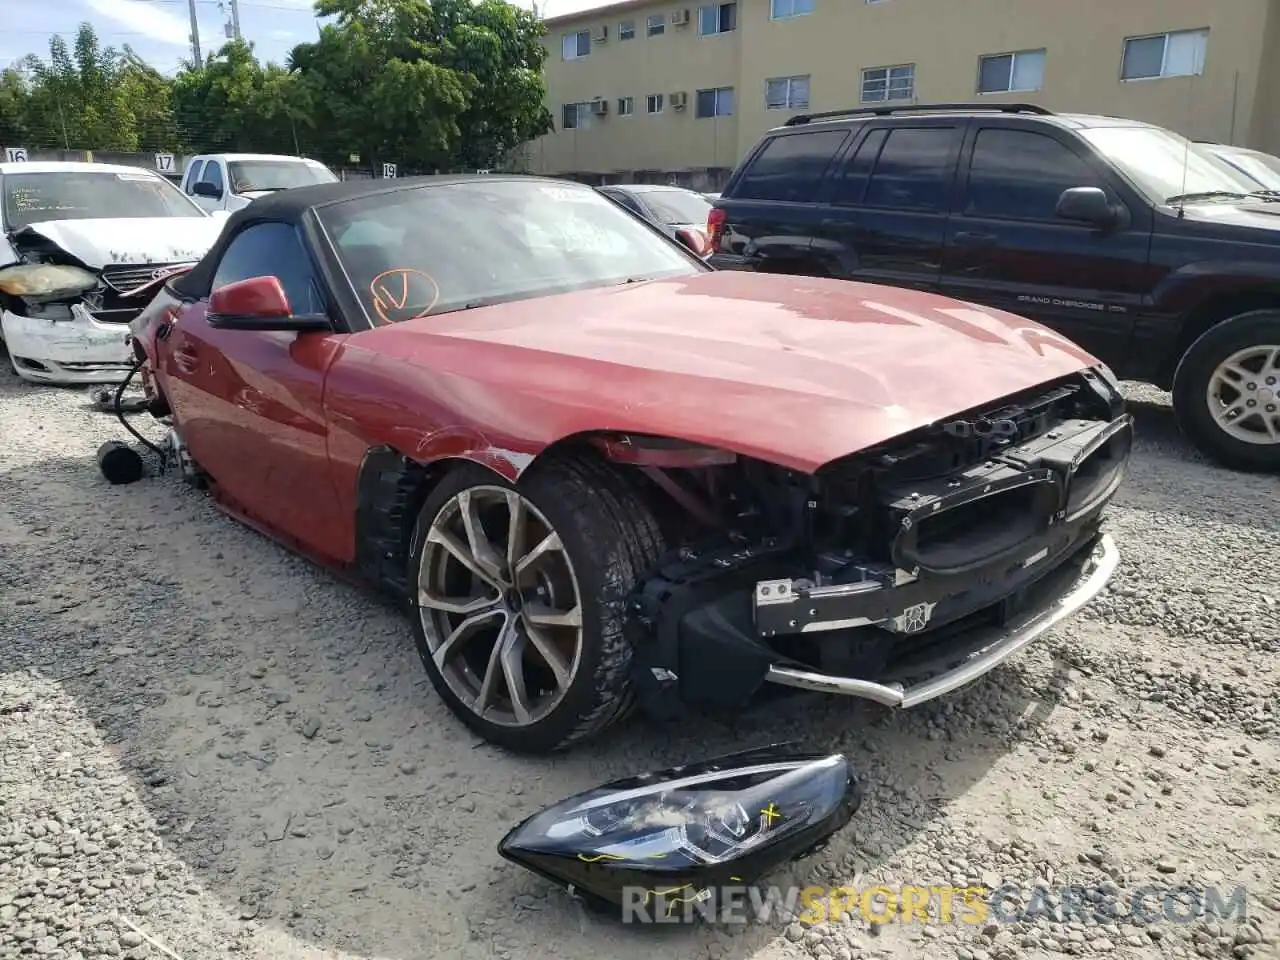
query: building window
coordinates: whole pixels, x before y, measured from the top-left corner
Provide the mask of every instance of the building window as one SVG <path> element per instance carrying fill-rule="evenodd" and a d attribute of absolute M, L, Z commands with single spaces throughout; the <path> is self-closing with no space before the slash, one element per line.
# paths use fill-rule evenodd
<path fill-rule="evenodd" d="M 617 108 L 618 116 L 622 117 L 634 115 L 634 105 L 633 98 L 629 96 L 617 98 Z"/>
<path fill-rule="evenodd" d="M 1123 80 L 1135 80 L 1182 76 L 1202 75 L 1209 31 L 1203 29 L 1125 39 L 1121 76 Z"/>
<path fill-rule="evenodd" d="M 813 13 L 815 0 L 771 0 L 771 19 L 783 19 L 806 15 Z"/>
<path fill-rule="evenodd" d="M 981 57 L 978 82 L 978 93 L 1030 92 L 1042 90 L 1043 85 L 1046 49 L 1040 49 Z"/>
<path fill-rule="evenodd" d="M 809 109 L 810 75 L 789 77 L 775 78 L 766 80 L 766 107 L 770 110 L 786 110 Z"/>
<path fill-rule="evenodd" d="M 591 121 L 591 104 L 587 102 L 565 103 L 562 108 L 562 128 L 566 130 L 590 127 Z"/>
<path fill-rule="evenodd" d="M 915 64 L 902 65 L 864 69 L 862 73 L 861 101 L 865 103 L 907 100 L 915 99 L 914 84 Z"/>
<path fill-rule="evenodd" d="M 664 94 L 647 94 L 646 101 L 646 110 L 648 114 L 658 114 L 662 112 L 664 107 Z"/>
<path fill-rule="evenodd" d="M 572 33 L 564 34 L 562 41 L 562 55 L 564 60 L 572 60 L 590 55 L 591 50 L 591 38 L 589 30 L 582 30 Z"/>
<path fill-rule="evenodd" d="M 635 29 L 635 22 L 631 20 L 619 22 L 618 34 L 620 41 L 634 39 L 636 34 Z"/>
<path fill-rule="evenodd" d="M 651 37 L 663 35 L 665 32 L 665 17 L 662 13 L 648 16 L 647 21 L 647 35 Z"/>
<path fill-rule="evenodd" d="M 733 115 L 734 88 L 729 87 L 696 91 L 696 118 L 706 118 Z"/>
<path fill-rule="evenodd" d="M 699 29 L 702 36 L 715 35 L 730 32 L 736 29 L 737 2 L 731 2 L 699 7 Z"/>

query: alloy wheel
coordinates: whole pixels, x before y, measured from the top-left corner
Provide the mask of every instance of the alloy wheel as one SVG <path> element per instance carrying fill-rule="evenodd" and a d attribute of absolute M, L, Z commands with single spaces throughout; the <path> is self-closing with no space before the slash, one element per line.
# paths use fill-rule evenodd
<path fill-rule="evenodd" d="M 418 571 L 418 605 L 428 649 L 437 670 L 460 701 L 477 716 L 498 725 L 522 727 L 538 723 L 560 704 L 574 679 L 583 653 L 582 598 L 573 565 L 557 532 L 543 514 L 517 491 L 497 486 L 474 486 L 454 496 L 439 509 L 427 533 Z"/>
<path fill-rule="evenodd" d="M 1280 345 L 1255 345 L 1235 352 L 1220 363 L 1210 376 L 1206 394 L 1206 402 L 1215 422 L 1221 430 L 1237 440 L 1254 445 L 1280 444 Z"/>

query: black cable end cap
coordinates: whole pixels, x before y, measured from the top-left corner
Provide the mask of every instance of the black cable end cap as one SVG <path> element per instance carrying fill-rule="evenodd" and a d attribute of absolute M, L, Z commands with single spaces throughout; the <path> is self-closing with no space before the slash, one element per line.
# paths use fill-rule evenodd
<path fill-rule="evenodd" d="M 137 452 L 121 441 L 112 440 L 103 444 L 98 450 L 97 457 L 99 468 L 104 477 L 113 485 L 129 484 L 140 480 L 144 474 L 144 466 L 142 458 Z"/>

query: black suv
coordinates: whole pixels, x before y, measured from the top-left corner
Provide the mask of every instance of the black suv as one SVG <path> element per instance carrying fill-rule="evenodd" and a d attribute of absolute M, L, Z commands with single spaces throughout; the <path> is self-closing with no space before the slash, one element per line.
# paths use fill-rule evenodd
<path fill-rule="evenodd" d="M 930 291 L 1027 316 L 1066 335 L 1107 363 L 1123 379 L 1148 382 L 1173 391 L 1175 412 L 1185 433 L 1206 454 L 1231 468 L 1271 470 L 1280 467 L 1280 196 L 1172 131 L 1117 118 L 1055 114 L 1035 105 L 946 104 L 867 108 L 797 116 L 765 135 L 734 172 L 708 219 L 715 267 L 876 282 Z"/>

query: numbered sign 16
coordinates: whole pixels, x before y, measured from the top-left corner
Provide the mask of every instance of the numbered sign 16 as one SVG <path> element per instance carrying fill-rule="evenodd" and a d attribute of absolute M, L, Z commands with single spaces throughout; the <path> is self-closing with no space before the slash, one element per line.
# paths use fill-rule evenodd
<path fill-rule="evenodd" d="M 5 147 L 5 158 L 6 162 L 15 163 L 28 161 L 28 152 L 26 148 L 22 147 Z"/>
<path fill-rule="evenodd" d="M 384 163 L 382 166 L 382 177 L 385 179 L 393 179 L 397 177 L 397 165 L 393 163 Z"/>
<path fill-rule="evenodd" d="M 155 156 L 155 164 L 157 172 L 166 173 L 171 173 L 175 171 L 175 158 L 173 154 L 165 153 L 157 153 Z"/>

